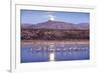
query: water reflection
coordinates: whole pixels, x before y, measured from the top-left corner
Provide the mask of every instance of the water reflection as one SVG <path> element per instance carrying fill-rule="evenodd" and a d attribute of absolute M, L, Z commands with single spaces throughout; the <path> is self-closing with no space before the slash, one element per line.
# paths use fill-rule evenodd
<path fill-rule="evenodd" d="M 44 45 L 40 44 L 34 44 L 30 45 L 22 45 L 21 48 L 21 63 L 32 62 L 41 62 L 50 61 L 50 53 L 53 53 L 54 55 L 54 60 L 57 61 L 61 61 L 76 60 L 85 60 L 89 59 L 89 45 L 87 44 L 64 44 L 50 45 L 46 45 L 42 44 Z"/>

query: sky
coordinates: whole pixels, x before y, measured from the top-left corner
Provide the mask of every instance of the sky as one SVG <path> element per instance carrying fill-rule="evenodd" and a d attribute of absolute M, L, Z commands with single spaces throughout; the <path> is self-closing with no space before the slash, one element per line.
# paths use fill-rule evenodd
<path fill-rule="evenodd" d="M 89 16 L 90 18 L 89 13 L 77 12 L 63 12 L 57 11 L 59 12 L 49 11 L 41 11 L 37 10 L 39 11 L 35 10 L 21 10 L 20 15 L 21 13 L 21 24 L 34 24 L 32 25 L 43 22 L 50 20 L 55 21 L 59 21 L 72 23 L 76 24 L 83 23 L 89 23 Z"/>

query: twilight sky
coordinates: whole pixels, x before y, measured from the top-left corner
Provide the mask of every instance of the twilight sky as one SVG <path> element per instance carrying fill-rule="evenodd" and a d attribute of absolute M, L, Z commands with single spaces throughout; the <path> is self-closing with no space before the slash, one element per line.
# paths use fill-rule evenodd
<path fill-rule="evenodd" d="M 49 20 L 60 21 L 72 23 L 76 24 L 81 23 L 89 23 L 89 16 L 90 18 L 89 13 L 75 12 L 58 12 L 48 11 L 44 11 L 30 10 L 21 10 L 21 24 L 34 24 L 47 21 Z"/>

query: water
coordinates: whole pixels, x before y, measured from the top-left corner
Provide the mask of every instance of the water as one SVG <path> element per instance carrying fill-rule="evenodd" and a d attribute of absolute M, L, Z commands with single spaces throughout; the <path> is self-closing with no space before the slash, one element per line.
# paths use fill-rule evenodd
<path fill-rule="evenodd" d="M 84 60 L 89 59 L 89 46 L 87 45 L 65 45 L 62 47 L 60 45 L 56 47 L 57 49 L 58 48 L 60 49 L 59 50 L 56 49 L 55 54 L 56 57 L 55 58 L 56 61 L 71 60 Z M 61 50 L 60 48 L 64 48 L 62 49 Z"/>
<path fill-rule="evenodd" d="M 43 62 L 50 61 L 50 53 L 54 53 L 54 57 L 55 55 L 54 60 L 57 61 L 62 61 L 77 60 L 88 60 L 89 58 L 89 45 L 87 44 L 76 44 L 78 45 L 72 44 L 61 44 L 55 45 L 51 48 L 53 48 L 53 51 L 50 47 L 50 45 L 39 45 L 34 44 L 32 45 L 22 45 L 21 48 L 21 63 L 36 62 Z"/>

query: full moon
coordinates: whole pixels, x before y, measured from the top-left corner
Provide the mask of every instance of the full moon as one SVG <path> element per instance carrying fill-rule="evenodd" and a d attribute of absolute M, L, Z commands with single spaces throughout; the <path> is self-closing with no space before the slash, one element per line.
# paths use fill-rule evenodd
<path fill-rule="evenodd" d="M 53 15 L 49 15 L 50 20 L 53 21 L 55 20 Z"/>

